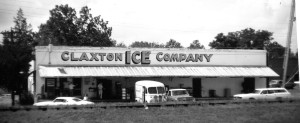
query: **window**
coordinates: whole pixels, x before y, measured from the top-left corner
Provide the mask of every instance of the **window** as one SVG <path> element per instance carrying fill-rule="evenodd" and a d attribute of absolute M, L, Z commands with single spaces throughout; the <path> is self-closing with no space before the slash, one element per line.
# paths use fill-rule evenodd
<path fill-rule="evenodd" d="M 272 90 L 268 90 L 268 94 L 273 94 L 275 92 Z"/>
<path fill-rule="evenodd" d="M 165 93 L 165 91 L 164 87 L 149 87 L 148 89 L 148 93 L 151 94 L 161 94 Z"/>
<path fill-rule="evenodd" d="M 157 92 L 156 87 L 149 87 L 148 89 L 148 93 L 151 94 L 157 94 Z"/>
<path fill-rule="evenodd" d="M 260 94 L 261 91 L 259 90 L 255 90 L 254 93 L 256 94 Z"/>
<path fill-rule="evenodd" d="M 177 91 L 173 91 L 173 94 L 174 96 L 179 95 L 184 95 L 188 94 L 186 90 L 181 90 Z"/>
<path fill-rule="evenodd" d="M 158 94 L 163 94 L 165 91 L 164 87 L 157 87 Z"/>
<path fill-rule="evenodd" d="M 277 93 L 286 93 L 286 90 L 274 90 L 276 94 Z"/>
<path fill-rule="evenodd" d="M 81 101 L 81 99 L 75 98 L 74 97 L 73 101 L 77 102 Z"/>
<path fill-rule="evenodd" d="M 264 90 L 260 93 L 263 94 L 268 94 L 268 91 L 266 90 Z"/>
<path fill-rule="evenodd" d="M 53 101 L 55 102 L 68 102 L 64 99 L 57 99 L 55 100 Z"/>

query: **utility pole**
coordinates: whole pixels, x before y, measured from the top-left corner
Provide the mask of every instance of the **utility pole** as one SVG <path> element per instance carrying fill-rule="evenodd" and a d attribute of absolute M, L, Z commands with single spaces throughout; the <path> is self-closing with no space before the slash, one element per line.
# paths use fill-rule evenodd
<path fill-rule="evenodd" d="M 284 71 L 283 76 L 283 83 L 282 87 L 285 83 L 286 85 L 286 79 L 287 79 L 286 77 L 288 65 L 289 53 L 290 49 L 291 39 L 292 35 L 293 23 L 295 19 L 294 15 L 295 11 L 295 0 L 292 0 L 290 15 L 289 25 L 288 32 L 287 41 L 286 43 L 285 54 L 283 66 Z"/>

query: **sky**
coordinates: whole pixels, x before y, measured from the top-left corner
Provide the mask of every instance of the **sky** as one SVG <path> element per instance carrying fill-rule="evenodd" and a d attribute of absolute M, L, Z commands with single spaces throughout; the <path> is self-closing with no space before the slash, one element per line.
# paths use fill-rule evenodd
<path fill-rule="evenodd" d="M 166 44 L 171 38 L 181 43 L 184 47 L 188 47 L 193 40 L 199 40 L 207 49 L 211 48 L 207 45 L 213 41 L 215 36 L 219 33 L 225 33 L 239 31 L 248 28 L 252 28 L 256 30 L 265 30 L 273 32 L 273 39 L 285 47 L 286 45 L 291 4 L 291 0 L 0 0 L 0 31 L 7 30 L 14 26 L 13 19 L 16 15 L 18 9 L 22 8 L 28 23 L 30 23 L 34 31 L 38 31 L 39 26 L 47 21 L 50 15 L 49 10 L 53 9 L 56 5 L 67 4 L 76 9 L 77 14 L 82 7 L 87 5 L 91 10 L 93 16 L 101 15 L 104 20 L 109 22 L 108 25 L 113 28 L 112 34 L 111 38 L 115 39 L 119 43 L 125 43 L 127 46 L 136 41 L 144 41 L 161 43 Z M 296 22 L 294 22 L 291 47 L 294 53 L 297 49 Z"/>

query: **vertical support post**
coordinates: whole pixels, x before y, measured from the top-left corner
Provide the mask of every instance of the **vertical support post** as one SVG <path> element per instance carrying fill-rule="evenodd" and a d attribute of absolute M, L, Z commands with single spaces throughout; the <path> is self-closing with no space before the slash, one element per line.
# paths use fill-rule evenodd
<path fill-rule="evenodd" d="M 284 69 L 283 74 L 283 86 L 285 85 L 287 77 L 286 79 L 286 77 L 288 65 L 289 54 L 290 48 L 291 38 L 292 34 L 293 24 L 295 17 L 294 19 L 295 5 L 295 0 L 292 0 L 290 15 L 289 26 L 287 40 L 285 52 L 285 54 L 283 68 Z"/>

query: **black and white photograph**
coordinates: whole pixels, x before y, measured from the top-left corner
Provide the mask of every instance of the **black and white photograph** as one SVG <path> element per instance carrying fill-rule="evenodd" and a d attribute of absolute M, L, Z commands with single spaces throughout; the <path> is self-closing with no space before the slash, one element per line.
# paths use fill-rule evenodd
<path fill-rule="evenodd" d="M 221 123 L 298 123 L 300 119 L 300 93 L 298 49 L 297 36 L 299 35 L 297 21 L 300 14 L 298 1 L 294 0 L 0 0 L 0 123 L 100 123 L 104 122 L 115 123 Z"/>

